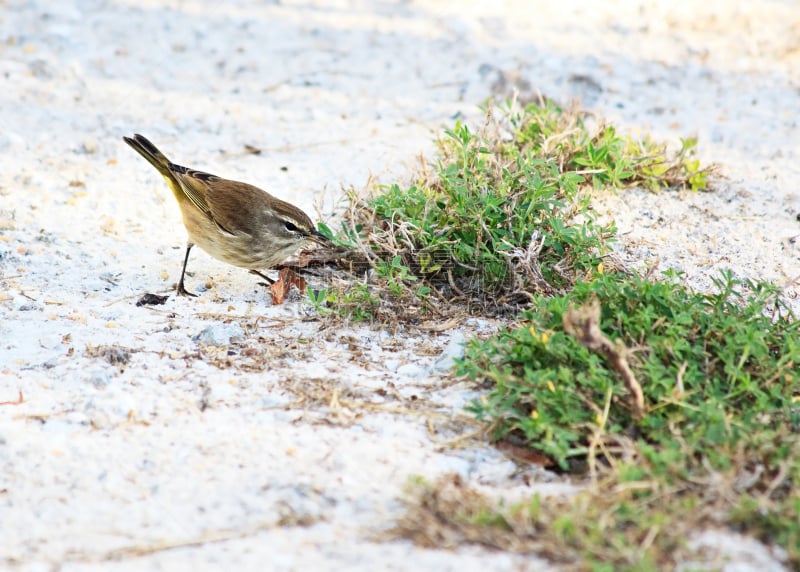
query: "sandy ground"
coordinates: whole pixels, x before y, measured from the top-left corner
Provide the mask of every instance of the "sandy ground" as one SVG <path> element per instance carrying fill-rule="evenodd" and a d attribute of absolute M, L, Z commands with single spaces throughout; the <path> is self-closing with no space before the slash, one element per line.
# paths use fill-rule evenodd
<path fill-rule="evenodd" d="M 517 498 L 534 490 L 569 487 L 542 472 L 520 469 L 487 446 L 454 450 L 438 446 L 470 426 L 460 408 L 476 393 L 442 374 L 442 353 L 492 325 L 477 319 L 443 333 L 324 329 L 300 300 L 274 308 L 253 278 L 194 249 L 187 286 L 202 293 L 200 299 L 170 298 L 164 307 L 139 308 L 134 303 L 143 292 L 169 293 L 177 278 L 185 237 L 177 207 L 156 172 L 122 143 L 121 136 L 141 131 L 178 162 L 258 185 L 328 220 L 345 186 L 362 187 L 372 175 L 385 182 L 407 179 L 418 153 L 432 153 L 432 134 L 459 116 L 479 121 L 478 102 L 510 83 L 564 101 L 573 97 L 630 131 L 669 139 L 698 134 L 702 159 L 718 162 L 725 176 L 714 194 L 628 192 L 599 198 L 597 211 L 616 219 L 623 236 L 619 251 L 629 260 L 683 269 L 694 286 L 707 288 L 717 268 L 730 267 L 740 276 L 780 280 L 793 295 L 798 274 L 800 118 L 800 3 L 793 1 L 619 2 L 258 1 L 0 1 L 0 401 L 14 401 L 22 391 L 25 403 L 0 407 L 0 568 L 16 570 L 398 570 L 542 570 L 548 565 L 535 558 L 468 547 L 453 552 L 421 549 L 403 541 L 381 542 L 377 537 L 403 511 L 399 499 L 410 474 L 433 479 L 449 471 L 501 498 Z M 711 531 L 696 541 L 710 547 L 711 561 L 738 570 L 781 570 L 780 552 Z"/>

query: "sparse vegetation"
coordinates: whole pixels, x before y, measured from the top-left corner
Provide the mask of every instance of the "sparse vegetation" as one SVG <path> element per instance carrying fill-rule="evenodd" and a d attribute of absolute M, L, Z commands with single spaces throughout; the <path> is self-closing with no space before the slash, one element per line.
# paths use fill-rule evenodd
<path fill-rule="evenodd" d="M 315 293 L 312 302 L 321 312 L 359 320 L 410 321 L 446 315 L 454 308 L 511 315 L 514 322 L 491 338 L 472 342 L 456 372 L 490 389 L 467 408 L 488 427 L 492 440 L 535 452 L 555 469 L 584 478 L 585 490 L 575 496 L 537 497 L 516 506 L 502 506 L 452 479 L 433 484 L 417 482 L 397 533 L 437 547 L 473 541 L 509 550 L 532 551 L 588 569 L 663 569 L 687 555 L 686 532 L 707 525 L 729 527 L 783 546 L 792 565 L 800 566 L 800 497 L 795 486 L 800 478 L 800 340 L 797 323 L 775 287 L 759 281 L 738 281 L 729 273 L 721 274 L 712 293 L 692 293 L 675 274 L 644 277 L 616 266 L 608 255 L 615 228 L 596 221 L 589 200 L 594 188 L 625 187 L 707 189 L 710 170 L 694 159 L 695 139 L 683 139 L 677 152 L 648 138 L 635 140 L 577 111 L 542 102 L 518 110 L 513 104 L 488 109 L 484 126 L 476 132 L 459 122 L 440 139 L 437 165 L 422 164 L 419 178 L 411 186 L 389 185 L 366 197 L 350 195 L 350 209 L 339 233 L 322 227 L 337 243 L 357 254 L 364 266 L 358 280 Z"/>
<path fill-rule="evenodd" d="M 576 109 L 562 109 L 549 102 L 518 109 L 512 104 L 486 108 L 486 124 L 476 132 L 460 121 L 438 141 L 441 156 L 434 167 L 422 163 L 419 177 L 412 186 L 388 185 L 363 198 L 351 191 L 348 211 L 339 233 L 321 225 L 321 231 L 362 258 L 363 268 L 375 269 L 370 291 L 393 319 L 417 319 L 435 314 L 443 300 L 456 301 L 475 310 L 509 312 L 529 305 L 539 293 L 549 296 L 568 292 L 576 281 L 589 277 L 603 261 L 616 232 L 612 224 L 597 224 L 590 203 L 591 190 L 587 185 L 620 187 L 638 184 L 652 188 L 683 186 L 694 190 L 707 188 L 708 168 L 702 168 L 693 157 L 695 139 L 682 140 L 680 151 L 670 155 L 665 144 L 619 136 L 613 127 L 602 125 L 589 128 L 587 117 Z M 351 295 L 346 290 L 330 289 L 327 304 L 346 316 L 352 313 Z"/>
<path fill-rule="evenodd" d="M 636 276 L 602 276 L 577 284 L 569 295 L 539 299 L 533 308 L 521 314 L 515 324 L 486 341 L 472 342 L 458 372 L 493 385 L 491 391 L 468 408 L 491 425 L 493 439 L 511 439 L 548 455 L 558 469 L 591 477 L 590 503 L 578 499 L 559 510 L 549 533 L 559 540 L 558 530 L 568 519 L 575 550 L 629 567 L 648 560 L 657 568 L 672 561 L 688 524 L 728 526 L 780 543 L 796 564 L 800 563 L 800 495 L 794 485 L 800 476 L 800 335 L 800 324 L 782 303 L 779 290 L 768 284 L 736 281 L 728 272 L 716 280 L 717 292 L 706 294 L 691 293 L 674 275 L 655 282 Z M 618 370 L 566 332 L 564 321 L 569 307 L 592 300 L 600 302 L 599 330 L 617 343 L 641 383 L 646 405 L 644 414 L 637 419 Z M 626 541 L 603 547 L 602 555 L 594 544 L 607 541 L 607 534 L 623 534 Z M 649 534 L 650 546 L 645 550 L 630 550 L 631 542 L 641 542 Z M 604 527 L 596 518 L 605 514 Z"/>

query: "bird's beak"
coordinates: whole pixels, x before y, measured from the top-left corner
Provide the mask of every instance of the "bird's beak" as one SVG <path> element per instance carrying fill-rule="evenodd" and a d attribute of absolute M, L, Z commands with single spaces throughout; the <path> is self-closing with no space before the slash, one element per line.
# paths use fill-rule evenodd
<path fill-rule="evenodd" d="M 334 244 L 323 234 L 316 230 L 311 230 L 307 236 L 308 240 L 325 247 L 330 247 Z"/>

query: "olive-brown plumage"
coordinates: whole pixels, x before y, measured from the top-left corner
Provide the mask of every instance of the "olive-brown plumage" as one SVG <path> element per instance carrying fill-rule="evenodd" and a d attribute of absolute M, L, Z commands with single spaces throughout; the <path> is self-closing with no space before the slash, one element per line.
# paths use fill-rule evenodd
<path fill-rule="evenodd" d="M 189 238 L 177 291 L 179 295 L 195 295 L 185 289 L 184 280 L 189 254 L 195 244 L 217 259 L 249 270 L 270 282 L 259 270 L 268 269 L 282 262 L 307 243 L 329 244 L 327 239 L 315 229 L 313 223 L 302 210 L 250 184 L 229 180 L 174 164 L 147 139 L 136 133 L 132 138 L 124 137 L 125 142 L 145 158 L 164 178 L 178 202 Z"/>

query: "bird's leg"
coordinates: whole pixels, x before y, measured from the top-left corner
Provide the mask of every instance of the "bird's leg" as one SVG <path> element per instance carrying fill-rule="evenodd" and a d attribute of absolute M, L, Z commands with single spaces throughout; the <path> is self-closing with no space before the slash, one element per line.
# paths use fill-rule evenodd
<path fill-rule="evenodd" d="M 265 285 L 272 285 L 275 281 L 257 270 L 251 269 L 250 272 L 251 273 L 260 277 L 265 280 L 267 284 Z"/>
<path fill-rule="evenodd" d="M 186 296 L 197 297 L 197 294 L 192 293 L 185 289 L 184 283 L 184 279 L 189 256 L 191 250 L 194 245 L 191 243 L 187 243 L 187 246 L 180 279 L 177 286 L 177 295 L 182 296 Z"/>

